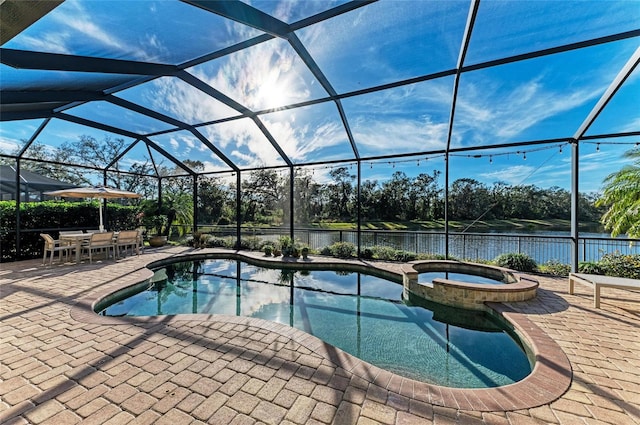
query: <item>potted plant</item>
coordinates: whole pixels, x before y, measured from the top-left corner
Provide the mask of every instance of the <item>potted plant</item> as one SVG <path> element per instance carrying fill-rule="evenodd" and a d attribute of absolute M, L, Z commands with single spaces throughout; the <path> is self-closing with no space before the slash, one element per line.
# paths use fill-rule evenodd
<path fill-rule="evenodd" d="M 305 246 L 303 246 L 301 250 L 302 258 L 307 261 L 309 252 L 309 247 Z"/>
<path fill-rule="evenodd" d="M 293 251 L 293 241 L 291 237 L 289 236 L 280 236 L 278 240 L 279 244 L 280 247 L 282 251 L 282 255 L 285 257 L 288 257 L 292 255 Z"/>
<path fill-rule="evenodd" d="M 204 248 L 206 245 L 207 235 L 200 231 L 195 231 L 197 232 L 193 232 L 191 243 L 192 246 L 197 249 L 200 248 Z"/>
<path fill-rule="evenodd" d="M 168 223 L 168 219 L 166 215 L 162 214 L 156 214 L 158 215 L 146 216 L 143 222 L 146 229 L 146 233 L 148 236 L 148 241 L 150 246 L 155 247 L 162 246 L 167 243 L 167 237 L 164 233 L 166 227 Z"/>
<path fill-rule="evenodd" d="M 271 256 L 273 251 L 273 246 L 271 245 L 266 245 L 263 247 L 263 251 L 265 255 L 266 256 Z"/>

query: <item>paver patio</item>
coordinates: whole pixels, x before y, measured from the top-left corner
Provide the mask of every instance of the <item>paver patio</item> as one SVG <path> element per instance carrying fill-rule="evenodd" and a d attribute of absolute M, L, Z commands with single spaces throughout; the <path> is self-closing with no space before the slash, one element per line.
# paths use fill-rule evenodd
<path fill-rule="evenodd" d="M 439 397 L 424 398 L 416 388 L 405 388 L 393 379 L 363 378 L 362 366 L 319 346 L 302 332 L 260 320 L 223 316 L 193 316 L 130 319 L 104 318 L 87 311 L 87 302 L 127 281 L 142 280 L 150 275 L 145 265 L 151 261 L 186 252 L 188 248 L 172 247 L 118 260 L 91 264 L 42 266 L 41 259 L 0 264 L 0 424 L 65 424 L 69 423 L 106 424 L 134 423 L 177 424 L 420 424 L 477 423 L 506 424 L 550 423 L 557 424 L 640 424 L 640 293 L 612 289 L 603 296 L 600 309 L 594 309 L 591 289 L 578 285 L 574 295 L 567 294 L 568 278 L 539 277 L 540 286 L 536 300 L 510 305 L 558 343 L 568 358 L 573 374 L 570 387 L 560 398 L 541 406 L 519 410 L 479 411 L 440 406 Z M 528 394 L 510 394 L 516 400 Z"/>

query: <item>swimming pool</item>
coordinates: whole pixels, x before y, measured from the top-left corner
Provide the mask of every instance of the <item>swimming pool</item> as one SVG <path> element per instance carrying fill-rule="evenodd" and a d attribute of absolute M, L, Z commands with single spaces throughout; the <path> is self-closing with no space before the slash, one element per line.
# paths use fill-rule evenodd
<path fill-rule="evenodd" d="M 313 335 L 365 361 L 400 375 L 425 382 L 452 387 L 481 388 L 501 386 L 521 380 L 531 372 L 531 364 L 517 339 L 502 322 L 484 312 L 458 309 L 416 299 L 402 300 L 402 284 L 365 274 L 345 271 L 278 269 L 261 267 L 237 260 L 209 259 L 168 264 L 154 271 L 153 284 L 139 287 L 141 292 L 122 294 L 111 297 L 112 305 L 99 307 L 99 314 L 110 316 L 146 316 L 203 313 L 255 317 L 289 325 Z"/>

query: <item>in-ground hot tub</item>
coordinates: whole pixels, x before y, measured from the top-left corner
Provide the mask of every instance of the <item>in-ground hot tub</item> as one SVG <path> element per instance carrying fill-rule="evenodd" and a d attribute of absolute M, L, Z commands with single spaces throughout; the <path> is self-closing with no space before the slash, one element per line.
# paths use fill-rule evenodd
<path fill-rule="evenodd" d="M 403 267 L 403 279 L 404 293 L 407 298 L 412 294 L 428 300 L 451 306 L 473 309 L 486 309 L 485 302 L 512 302 L 523 301 L 535 298 L 538 285 L 538 281 L 529 275 L 494 266 L 446 260 L 429 260 L 409 263 Z M 420 276 L 433 272 L 444 272 L 441 276 L 430 279 L 421 279 Z"/>

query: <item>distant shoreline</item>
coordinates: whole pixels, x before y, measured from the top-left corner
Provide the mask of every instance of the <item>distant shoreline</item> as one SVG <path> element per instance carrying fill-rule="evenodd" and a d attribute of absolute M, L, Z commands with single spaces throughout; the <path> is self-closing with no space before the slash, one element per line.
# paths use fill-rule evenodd
<path fill-rule="evenodd" d="M 557 219 L 543 220 L 511 219 L 506 220 L 481 220 L 476 222 L 470 221 L 449 221 L 450 230 L 459 231 L 466 230 L 467 232 L 492 230 L 524 230 L 538 231 L 542 230 L 565 231 L 571 231 L 571 224 L 570 220 Z M 362 221 L 362 230 L 428 231 L 437 230 L 444 230 L 444 220 L 436 220 L 434 221 L 411 221 L 407 222 L 391 221 Z M 310 223 L 309 227 L 326 230 L 357 230 L 357 223 L 353 222 L 317 222 L 315 223 Z M 597 222 L 580 223 L 580 230 L 585 231 L 601 233 L 606 233 L 602 224 Z"/>

